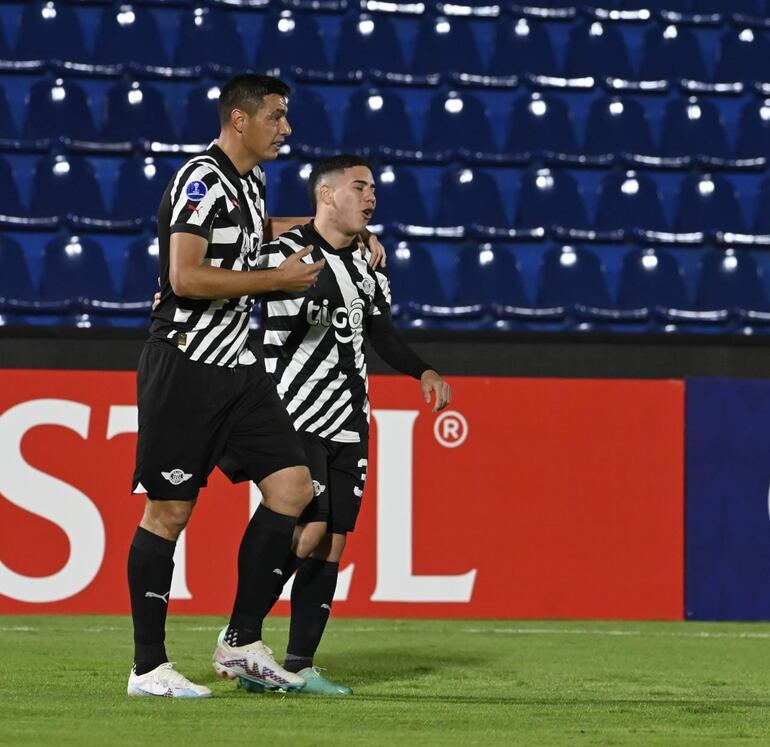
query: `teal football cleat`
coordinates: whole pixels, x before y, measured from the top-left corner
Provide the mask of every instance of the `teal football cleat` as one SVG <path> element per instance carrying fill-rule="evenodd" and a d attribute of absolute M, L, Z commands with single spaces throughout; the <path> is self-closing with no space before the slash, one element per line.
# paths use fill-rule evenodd
<path fill-rule="evenodd" d="M 315 667 L 309 667 L 299 671 L 297 674 L 303 678 L 305 682 L 305 687 L 299 692 L 308 694 L 346 696 L 352 695 L 353 691 L 350 687 L 330 681 L 321 674 L 319 668 Z"/>

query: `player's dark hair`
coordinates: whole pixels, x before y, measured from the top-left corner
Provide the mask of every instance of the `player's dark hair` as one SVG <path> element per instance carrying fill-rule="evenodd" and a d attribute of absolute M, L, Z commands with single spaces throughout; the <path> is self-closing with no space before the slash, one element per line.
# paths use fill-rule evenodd
<path fill-rule="evenodd" d="M 283 97 L 288 97 L 290 93 L 290 87 L 284 81 L 272 76 L 247 73 L 237 75 L 229 79 L 221 90 L 218 106 L 220 121 L 223 125 L 229 121 L 232 110 L 236 108 L 253 113 L 262 103 L 265 96 L 276 94 Z"/>
<path fill-rule="evenodd" d="M 321 179 L 328 174 L 342 171 L 357 166 L 362 166 L 372 170 L 370 162 L 364 158 L 351 154 L 340 154 L 319 160 L 313 167 L 308 179 L 308 190 L 313 210 L 315 211 L 316 207 L 316 188 Z"/>

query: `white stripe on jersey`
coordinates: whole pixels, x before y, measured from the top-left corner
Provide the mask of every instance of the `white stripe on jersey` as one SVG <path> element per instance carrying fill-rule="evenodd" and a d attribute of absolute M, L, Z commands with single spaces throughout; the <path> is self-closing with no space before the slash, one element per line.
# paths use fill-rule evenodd
<path fill-rule="evenodd" d="M 210 329 L 197 349 L 190 356 L 192 360 L 199 360 L 209 349 L 212 344 L 222 333 L 224 328 L 229 325 L 236 313 L 232 311 L 226 311 L 220 323 L 216 326 Z"/>
<path fill-rule="evenodd" d="M 299 429 L 323 407 L 333 394 L 346 380 L 344 375 L 339 374 L 337 378 L 324 390 L 311 407 L 294 421 L 295 428 Z"/>
<path fill-rule="evenodd" d="M 212 363 L 228 344 L 232 343 L 233 340 L 241 335 L 243 331 L 242 326 L 242 320 L 239 319 L 239 324 L 232 329 L 224 338 L 208 358 L 204 359 L 206 363 Z M 227 312 L 228 314 L 232 314 L 234 312 Z"/>
<path fill-rule="evenodd" d="M 339 426 L 343 424 L 348 417 L 352 414 L 352 406 L 349 404 L 336 420 L 326 429 L 318 434 L 322 439 L 332 434 Z"/>
<path fill-rule="evenodd" d="M 336 345 L 334 345 L 320 365 L 316 368 L 317 380 L 323 380 L 336 365 L 339 361 L 339 353 Z M 304 401 L 304 396 L 297 395 L 287 404 L 287 411 L 290 415 L 297 410 Z M 320 334 L 319 341 L 324 337 L 323 333 Z M 292 374 L 292 381 L 296 374 Z M 295 362 L 292 359 L 292 364 Z M 305 366 L 303 365 L 300 370 Z M 283 384 L 283 376 L 282 381 Z M 279 392 L 280 395 L 280 387 Z"/>
<path fill-rule="evenodd" d="M 289 299 L 278 301 L 272 301 L 266 302 L 267 312 L 269 317 L 291 316 L 295 316 L 299 313 L 304 299 Z"/>
<path fill-rule="evenodd" d="M 263 344 L 272 345 L 280 345 L 284 343 L 291 333 L 291 330 L 270 330 L 265 332 L 264 337 Z"/>
<path fill-rule="evenodd" d="M 234 243 L 239 240 L 240 232 L 238 227 L 232 226 L 234 227 L 222 228 L 214 228 L 211 233 L 211 240 L 217 243 Z"/>
<path fill-rule="evenodd" d="M 310 425 L 305 428 L 308 432 L 314 432 L 326 424 L 342 406 L 346 404 L 352 397 L 349 388 L 342 391 L 339 397 L 323 415 Z M 349 415 L 352 411 L 352 408 L 347 411 Z"/>
<path fill-rule="evenodd" d="M 279 395 L 283 398 L 295 377 L 302 371 L 305 365 L 319 343 L 323 340 L 325 333 L 323 328 L 315 327 L 311 327 L 308 331 L 299 347 L 284 371 L 280 381 L 277 386 Z"/>

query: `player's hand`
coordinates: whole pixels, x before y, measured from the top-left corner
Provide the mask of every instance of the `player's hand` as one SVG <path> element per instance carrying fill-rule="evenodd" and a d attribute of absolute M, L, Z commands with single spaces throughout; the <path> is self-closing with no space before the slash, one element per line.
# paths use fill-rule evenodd
<path fill-rule="evenodd" d="M 362 256 L 365 256 L 367 247 L 364 238 L 368 239 L 368 246 L 371 252 L 368 263 L 373 269 L 379 266 L 384 268 L 386 265 L 387 256 L 383 245 L 375 235 L 367 232 L 369 237 L 364 237 L 364 235 L 359 235 L 359 248 Z"/>
<path fill-rule="evenodd" d="M 445 408 L 451 401 L 451 387 L 435 370 L 427 370 L 422 375 L 420 381 L 421 388 L 426 404 L 430 404 L 432 396 L 435 394 L 435 401 L 431 412 L 437 412 Z"/>
<path fill-rule="evenodd" d="M 161 299 L 161 294 L 159 291 L 154 294 L 153 299 L 152 306 L 152 310 L 155 310 L 160 303 Z"/>
<path fill-rule="evenodd" d="M 314 285 L 317 280 L 318 276 L 325 264 L 325 258 L 310 264 L 301 261 L 311 253 L 314 247 L 310 245 L 288 257 L 276 269 L 279 274 L 278 289 L 288 292 L 302 292 Z"/>

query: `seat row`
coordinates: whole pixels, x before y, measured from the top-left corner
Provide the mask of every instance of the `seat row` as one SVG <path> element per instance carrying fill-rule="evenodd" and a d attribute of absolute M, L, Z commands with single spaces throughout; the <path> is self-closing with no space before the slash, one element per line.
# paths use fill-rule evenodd
<path fill-rule="evenodd" d="M 626 252 L 620 268 L 617 292 L 611 294 L 603 262 L 593 251 L 576 245 L 555 245 L 539 250 L 534 292 L 527 289 L 516 247 L 474 243 L 463 246 L 452 261 L 457 286 L 448 292 L 430 250 L 402 240 L 389 253 L 389 270 L 393 292 L 393 314 L 402 324 L 413 327 L 470 325 L 477 327 L 548 329 L 598 329 L 690 331 L 770 330 L 770 305 L 761 272 L 751 253 L 732 249 L 701 252 L 694 295 L 688 291 L 682 267 L 674 254 L 661 248 L 641 248 Z M 49 241 L 44 250 L 39 281 L 33 282 L 21 245 L 7 237 L 0 238 L 0 315 L 5 323 L 54 315 L 82 324 L 81 313 L 100 319 L 133 319 L 138 326 L 146 323 L 158 271 L 158 242 L 146 236 L 130 244 L 126 251 L 122 287 L 116 290 L 101 245 L 90 238 L 63 235 Z"/>
<path fill-rule="evenodd" d="M 285 73 L 292 68 L 345 79 L 355 72 L 375 70 L 402 77 L 400 83 L 425 83 L 427 78 L 452 72 L 500 77 L 525 74 L 559 76 L 569 79 L 609 76 L 629 80 L 657 81 L 684 78 L 710 82 L 770 80 L 770 43 L 764 29 L 769 23 L 758 17 L 754 26 L 745 23 L 723 30 L 716 55 L 704 51 L 696 30 L 667 20 L 645 26 L 638 64 L 629 52 L 640 44 L 634 39 L 626 39 L 620 28 L 604 20 L 589 19 L 571 24 L 562 65 L 548 23 L 521 15 L 495 21 L 493 42 L 488 28 L 482 36 L 464 16 L 425 16 L 415 32 L 380 14 L 351 12 L 334 28 L 329 28 L 330 18 L 284 8 L 263 15 L 258 31 L 249 23 L 242 30 L 239 15 L 214 7 L 196 6 L 180 12 L 173 43 L 166 46 L 167 26 L 160 27 L 155 12 L 139 4 L 121 3 L 102 9 L 92 48 L 86 44 L 77 13 L 61 1 L 45 0 L 26 4 L 14 45 L 9 42 L 0 27 L 0 59 L 24 61 L 14 68 L 28 72 L 30 61 L 59 60 L 81 73 L 117 75 L 127 68 L 148 74 L 191 76 L 202 68 L 230 71 L 253 67 L 260 70 L 279 68 Z M 641 34 L 636 25 L 627 33 Z"/>

